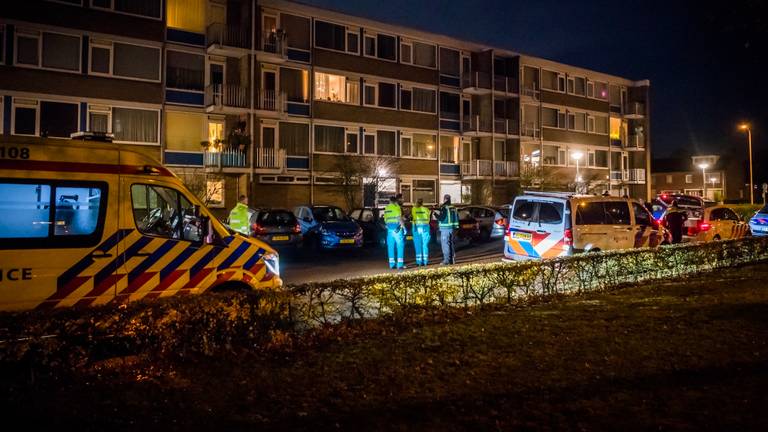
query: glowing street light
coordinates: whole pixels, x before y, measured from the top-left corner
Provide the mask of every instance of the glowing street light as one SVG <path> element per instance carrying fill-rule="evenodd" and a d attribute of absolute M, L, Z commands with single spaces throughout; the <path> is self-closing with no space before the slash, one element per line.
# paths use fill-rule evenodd
<path fill-rule="evenodd" d="M 583 156 L 583 153 L 580 151 L 575 151 L 571 153 L 571 158 L 575 160 L 576 164 L 576 182 L 580 182 L 583 180 L 582 179 L 579 172 L 579 162 Z"/>
<path fill-rule="evenodd" d="M 749 192 L 750 198 L 750 204 L 754 205 L 753 177 L 752 158 L 752 142 L 751 127 L 748 123 L 744 123 L 738 126 L 740 130 L 746 130 L 748 135 L 749 162 L 750 174 L 750 188 Z"/>
<path fill-rule="evenodd" d="M 706 198 L 706 170 L 709 166 L 709 164 L 707 163 L 702 163 L 697 166 L 701 169 L 702 169 L 702 179 L 703 189 L 702 198 Z"/>

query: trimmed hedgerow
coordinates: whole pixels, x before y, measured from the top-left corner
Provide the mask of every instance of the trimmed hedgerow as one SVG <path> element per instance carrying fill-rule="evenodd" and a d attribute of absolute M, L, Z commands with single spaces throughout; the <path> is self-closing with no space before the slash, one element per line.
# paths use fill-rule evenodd
<path fill-rule="evenodd" d="M 333 332 L 334 323 L 431 308 L 439 309 L 513 303 L 547 296 L 603 290 L 626 284 L 670 278 L 768 260 L 768 238 L 748 238 L 739 240 L 648 249 L 600 252 L 540 261 L 481 264 L 439 268 L 295 286 L 284 291 L 220 293 L 135 302 L 124 306 L 0 314 L 0 369 L 7 373 L 54 372 L 78 369 L 104 359 L 142 354 L 159 358 L 183 358 L 196 355 L 213 356 L 231 352 L 281 352 L 294 346 L 310 328 Z"/>

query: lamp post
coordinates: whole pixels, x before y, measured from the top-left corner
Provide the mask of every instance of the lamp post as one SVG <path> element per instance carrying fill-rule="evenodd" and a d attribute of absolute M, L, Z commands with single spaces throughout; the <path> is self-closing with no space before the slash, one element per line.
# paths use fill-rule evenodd
<path fill-rule="evenodd" d="M 748 135 L 749 164 L 750 174 L 750 188 L 749 192 L 750 198 L 750 204 L 754 206 L 754 192 L 753 179 L 752 156 L 752 146 L 751 125 L 746 123 L 739 125 L 739 130 L 746 130 Z"/>
<path fill-rule="evenodd" d="M 701 169 L 702 169 L 702 181 L 703 189 L 702 198 L 705 199 L 706 197 L 706 170 L 709 166 L 710 165 L 706 163 L 702 163 L 697 166 Z"/>
<path fill-rule="evenodd" d="M 574 159 L 576 163 L 576 182 L 579 183 L 583 180 L 582 179 L 579 172 L 579 162 L 582 157 L 583 157 L 583 153 L 580 151 L 575 151 L 571 153 L 572 160 L 573 159 Z"/>

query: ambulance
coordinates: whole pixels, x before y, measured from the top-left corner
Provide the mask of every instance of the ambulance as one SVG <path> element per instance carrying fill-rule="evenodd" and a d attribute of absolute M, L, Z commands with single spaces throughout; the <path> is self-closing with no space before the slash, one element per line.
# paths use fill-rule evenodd
<path fill-rule="evenodd" d="M 523 260 L 558 257 L 584 252 L 645 247 L 656 247 L 670 242 L 669 233 L 640 202 L 631 199 L 606 196 L 577 195 L 569 192 L 526 192 L 514 200 L 511 211 L 504 249 L 505 260 Z"/>
<path fill-rule="evenodd" d="M 217 220 L 175 175 L 151 157 L 139 151 L 127 150 L 109 141 L 45 139 L 19 140 L 12 137 L 0 143 L 0 310 L 46 309 L 114 304 L 176 295 L 197 294 L 218 287 L 276 289 L 282 286 L 278 254 L 266 244 L 234 232 Z"/>

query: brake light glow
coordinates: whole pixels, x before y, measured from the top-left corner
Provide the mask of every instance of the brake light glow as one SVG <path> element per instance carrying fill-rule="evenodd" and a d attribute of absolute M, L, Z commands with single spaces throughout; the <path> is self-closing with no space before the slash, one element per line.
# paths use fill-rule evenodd
<path fill-rule="evenodd" d="M 567 246 L 571 246 L 573 243 L 573 234 L 571 229 L 565 229 L 564 234 L 564 244 Z"/>
<path fill-rule="evenodd" d="M 507 223 L 507 222 L 505 218 L 500 218 L 496 220 L 495 219 L 495 224 L 500 226 L 505 227 Z"/>
<path fill-rule="evenodd" d="M 300 224 L 297 223 L 294 227 L 293 229 L 293 233 L 298 234 L 302 233 L 301 232 L 301 228 Z"/>
<path fill-rule="evenodd" d="M 252 235 L 261 235 L 266 234 L 266 230 L 261 226 L 257 223 L 252 223 L 251 226 Z"/>
<path fill-rule="evenodd" d="M 700 232 L 704 232 L 708 231 L 711 227 L 712 226 L 708 223 L 706 223 L 700 222 L 698 227 Z"/>

